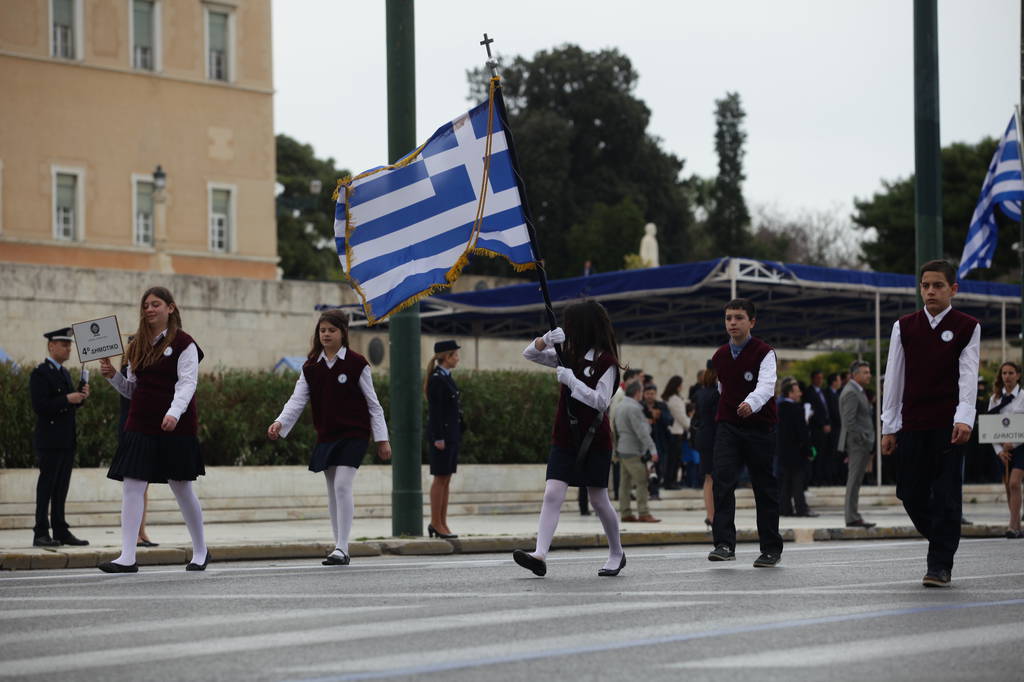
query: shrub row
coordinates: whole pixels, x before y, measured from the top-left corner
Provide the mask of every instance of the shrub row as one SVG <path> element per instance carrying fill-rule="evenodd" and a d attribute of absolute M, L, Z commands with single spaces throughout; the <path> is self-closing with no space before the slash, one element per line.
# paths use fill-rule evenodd
<path fill-rule="evenodd" d="M 292 392 L 297 375 L 234 370 L 201 375 L 197 391 L 200 420 L 200 436 L 206 465 L 274 465 L 305 464 L 316 438 L 308 408 L 287 439 L 270 442 L 265 432 Z M 467 426 L 460 454 L 460 463 L 543 463 L 546 459 L 559 387 L 552 373 L 498 371 L 456 371 Z M 34 467 L 32 444 L 35 415 L 31 407 L 28 386 L 30 368 L 13 369 L 12 365 L 0 362 L 0 468 Z M 90 398 L 77 414 L 77 465 L 82 466 L 108 466 L 116 451 L 120 396 L 94 371 Z M 380 373 L 373 380 L 386 416 L 390 414 L 388 376 Z M 422 422 L 426 424 L 426 400 Z M 426 443 L 424 439 L 423 456 L 426 462 Z M 77 370 L 71 372 L 77 383 Z"/>

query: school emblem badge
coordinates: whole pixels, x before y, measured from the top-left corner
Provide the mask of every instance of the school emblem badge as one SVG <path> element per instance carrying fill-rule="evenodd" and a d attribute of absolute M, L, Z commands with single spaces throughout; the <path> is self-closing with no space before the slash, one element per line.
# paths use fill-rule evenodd
<path fill-rule="evenodd" d="M 592 365 L 584 368 L 583 373 L 588 378 L 593 376 L 594 372 L 594 368 Z"/>
<path fill-rule="evenodd" d="M 173 351 L 171 347 L 169 346 L 164 350 L 163 355 L 168 357 L 172 355 Z"/>
<path fill-rule="evenodd" d="M 338 377 L 338 383 L 343 384 L 347 382 L 347 374 L 341 373 Z"/>
<path fill-rule="evenodd" d="M 950 342 L 953 338 L 953 332 L 950 330 L 946 330 L 942 332 L 940 339 L 945 342 Z"/>
<path fill-rule="evenodd" d="M 745 372 L 743 376 L 746 381 L 752 381 L 754 377 L 752 372 L 748 371 L 746 372 Z"/>
<path fill-rule="evenodd" d="M 1010 423 L 1010 419 L 1006 417 L 1004 417 L 1001 421 L 1003 427 L 1009 427 Z"/>

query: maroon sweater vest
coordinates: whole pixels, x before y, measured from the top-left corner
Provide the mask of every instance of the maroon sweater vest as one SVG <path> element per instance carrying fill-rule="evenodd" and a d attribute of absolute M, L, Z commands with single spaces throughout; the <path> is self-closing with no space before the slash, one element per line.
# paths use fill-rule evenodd
<path fill-rule="evenodd" d="M 180 356 L 195 340 L 182 330 L 178 330 L 174 338 L 167 347 L 169 354 L 165 351 L 158 361 L 141 370 L 132 370 L 136 378 L 136 386 L 132 394 L 125 430 L 153 435 L 162 435 L 166 433 L 161 428 L 162 421 L 171 405 L 174 395 L 174 388 L 178 378 L 177 363 Z M 198 420 L 195 394 L 180 417 L 174 431 L 170 432 L 176 435 L 196 436 L 198 429 Z M 200 347 L 196 344 L 199 360 L 202 361 L 204 354 Z"/>
<path fill-rule="evenodd" d="M 774 398 L 769 399 L 761 409 L 745 419 L 738 416 L 736 412 L 739 406 L 756 387 L 761 363 L 767 354 L 774 351 L 772 347 L 756 337 L 751 336 L 750 340 L 734 360 L 728 343 L 720 347 L 713 356 L 712 363 L 722 387 L 722 391 L 715 422 L 725 422 L 768 430 L 778 422 L 777 407 Z"/>
<path fill-rule="evenodd" d="M 909 430 L 948 429 L 952 427 L 956 407 L 959 401 L 959 357 L 969 343 L 979 320 L 952 308 L 933 330 L 923 310 L 899 318 L 900 337 L 905 359 L 904 387 L 902 413 L 902 429 Z"/>
<path fill-rule="evenodd" d="M 571 397 L 569 388 L 562 384 L 552 437 L 552 441 L 554 445 L 575 455 L 582 443 L 574 442 L 566 407 L 567 402 L 578 421 L 578 438 L 582 439 L 587 432 L 597 415 L 597 411 L 581 402 Z M 619 383 L 618 361 L 611 354 L 603 352 L 593 361 L 584 360 L 582 365 L 574 371 L 574 375 L 588 387 L 594 389 L 609 367 L 616 367 L 615 386 Z M 595 433 L 589 452 L 612 452 L 612 438 L 608 410 L 605 410 L 602 421 Z"/>
<path fill-rule="evenodd" d="M 369 362 L 361 355 L 347 348 L 344 359 L 337 357 L 333 367 L 328 367 L 324 361 L 306 362 L 302 371 L 309 388 L 313 420 L 318 443 L 329 443 L 344 439 L 369 439 L 371 430 L 370 417 L 366 400 L 359 386 L 359 378 Z"/>

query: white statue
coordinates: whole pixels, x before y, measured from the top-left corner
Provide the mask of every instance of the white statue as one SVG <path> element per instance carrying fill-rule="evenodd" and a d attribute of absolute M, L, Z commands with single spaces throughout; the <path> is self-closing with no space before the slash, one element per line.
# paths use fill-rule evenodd
<path fill-rule="evenodd" d="M 657 229 L 655 223 L 647 223 L 645 226 L 645 234 L 641 240 L 639 250 L 639 258 L 644 262 L 647 267 L 659 267 L 659 250 L 656 238 Z"/>

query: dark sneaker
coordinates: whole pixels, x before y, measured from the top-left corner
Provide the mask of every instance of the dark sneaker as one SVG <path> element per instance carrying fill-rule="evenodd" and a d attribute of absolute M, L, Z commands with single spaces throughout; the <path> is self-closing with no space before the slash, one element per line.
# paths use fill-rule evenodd
<path fill-rule="evenodd" d="M 709 553 L 708 558 L 709 561 L 731 561 L 735 560 L 735 554 L 733 550 L 724 545 L 719 545 Z"/>
<path fill-rule="evenodd" d="M 938 570 L 928 570 L 922 581 L 923 586 L 928 587 L 951 587 L 951 574 L 950 570 L 940 569 Z"/>
<path fill-rule="evenodd" d="M 763 553 L 753 562 L 753 567 L 759 568 L 764 567 L 773 567 L 777 566 L 781 559 L 781 554 L 777 553 Z"/>

